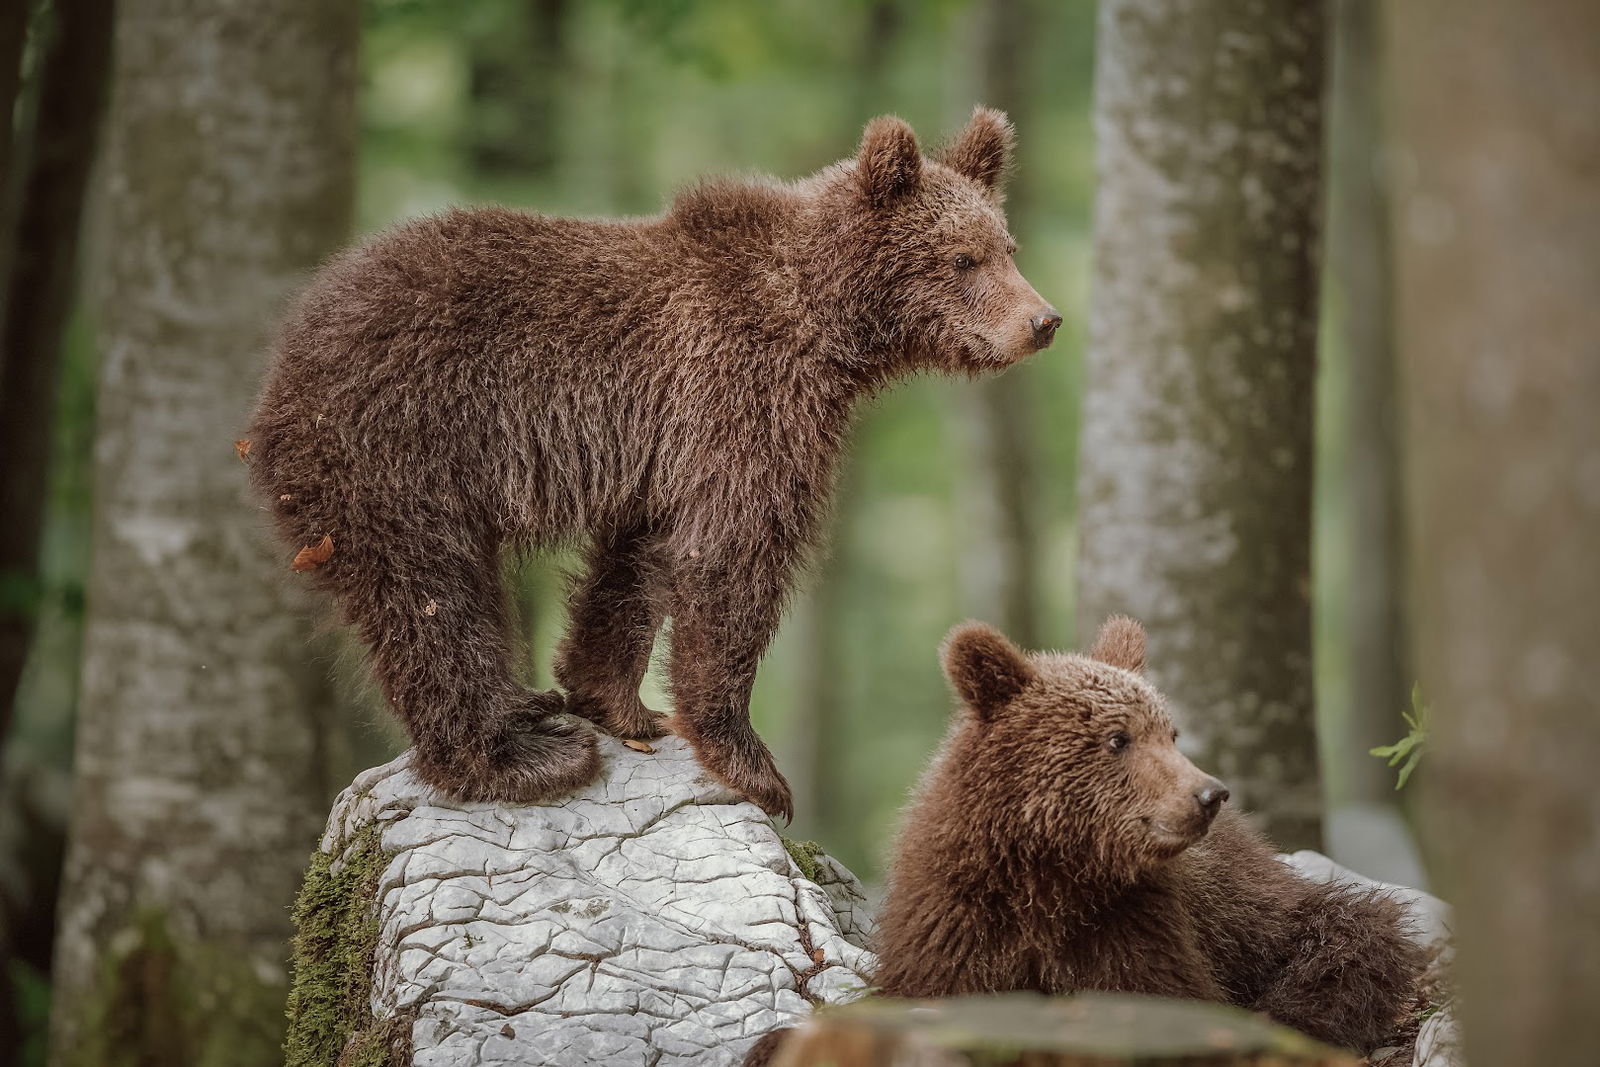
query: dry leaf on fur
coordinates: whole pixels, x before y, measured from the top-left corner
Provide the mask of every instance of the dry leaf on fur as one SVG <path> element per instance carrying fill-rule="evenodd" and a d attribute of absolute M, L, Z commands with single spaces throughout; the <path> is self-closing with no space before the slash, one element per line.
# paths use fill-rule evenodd
<path fill-rule="evenodd" d="M 239 439 L 234 442 L 236 451 L 241 461 L 245 461 L 251 451 L 252 443 L 249 439 Z"/>
<path fill-rule="evenodd" d="M 423 608 L 423 613 L 427 616 L 431 617 L 436 615 L 438 610 L 438 606 L 435 600 L 430 599 Z"/>
<path fill-rule="evenodd" d="M 296 555 L 291 564 L 292 570 L 299 572 L 311 570 L 328 560 L 333 553 L 334 547 L 331 535 L 325 535 L 318 544 L 302 548 Z"/>
<path fill-rule="evenodd" d="M 644 753 L 654 753 L 653 747 L 647 743 L 643 741 L 632 739 L 624 739 L 623 744 L 630 749 Z"/>

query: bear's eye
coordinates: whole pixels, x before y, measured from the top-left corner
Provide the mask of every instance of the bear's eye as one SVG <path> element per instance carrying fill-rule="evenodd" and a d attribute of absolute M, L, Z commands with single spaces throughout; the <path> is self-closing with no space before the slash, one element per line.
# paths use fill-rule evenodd
<path fill-rule="evenodd" d="M 1125 731 L 1118 731 L 1109 736 L 1107 743 L 1107 747 L 1114 752 L 1119 752 L 1127 748 L 1131 743 L 1131 738 Z"/>
<path fill-rule="evenodd" d="M 957 270 L 964 272 L 972 270 L 976 265 L 976 261 L 967 253 L 957 254 L 954 258 L 954 265 Z"/>

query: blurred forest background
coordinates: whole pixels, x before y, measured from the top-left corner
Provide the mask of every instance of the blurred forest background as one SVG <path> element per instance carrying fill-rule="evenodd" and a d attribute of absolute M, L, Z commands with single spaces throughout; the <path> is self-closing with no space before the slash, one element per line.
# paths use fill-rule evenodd
<path fill-rule="evenodd" d="M 935 648 L 954 621 L 982 616 L 1030 647 L 1070 648 L 1110 609 L 1143 615 L 1152 628 L 1152 672 L 1171 693 L 1202 754 L 1291 847 L 1318 847 L 1375 877 L 1424 885 L 1395 774 L 1366 751 L 1407 734 L 1413 682 L 1402 536 L 1390 215 L 1376 2 L 1347 0 L 1286 15 L 1226 2 L 1205 35 L 1162 43 L 1131 4 L 1080 0 L 476 0 L 198 2 L 38 0 L 5 9 L 0 99 L 15 102 L 5 143 L 5 365 L 0 387 L 0 909 L 0 1062 L 41 1063 L 53 984 L 59 1032 L 77 1035 L 52 1062 L 214 1062 L 215 1040 L 179 1017 L 144 1011 L 186 959 L 186 936 L 271 943 L 333 793 L 404 745 L 344 638 L 309 624 L 294 593 L 253 575 L 283 562 L 262 546 L 234 449 L 276 309 L 321 257 L 351 238 L 451 204 L 493 201 L 560 215 L 649 214 L 698 175 L 755 171 L 796 178 L 852 153 L 863 122 L 885 111 L 905 116 L 929 145 L 958 129 L 977 102 L 1007 109 L 1020 135 L 1009 209 L 1021 270 L 1067 319 L 1054 347 L 992 383 L 922 379 L 891 391 L 863 417 L 838 498 L 831 552 L 792 611 L 759 679 L 753 716 L 797 790 L 796 835 L 817 839 L 870 882 L 877 880 L 900 806 L 943 732 L 950 707 Z M 1164 338 L 1237 332 L 1246 350 L 1217 357 L 1238 379 L 1196 377 L 1131 352 L 1156 329 L 1115 278 L 1097 278 L 1091 316 L 1091 250 L 1116 261 L 1162 243 L 1141 225 L 1162 213 L 1134 195 L 1154 186 L 1116 146 L 1207 121 L 1229 107 L 1282 151 L 1279 186 L 1257 201 L 1249 146 L 1170 142 L 1207 160 L 1246 159 L 1196 194 L 1254 222 L 1246 236 L 1217 238 L 1218 254 L 1274 272 L 1205 282 L 1263 302 L 1229 320 L 1173 326 Z M 1244 517 L 1229 561 L 1176 511 L 1161 545 L 1123 535 L 1140 521 L 1163 523 L 1117 487 L 1194 475 L 1161 449 L 1136 454 L 1127 436 L 1149 410 L 1116 367 L 1123 348 L 1146 375 L 1194 387 L 1157 420 L 1202 442 L 1194 499 Z M 267 951 L 249 976 L 184 992 L 270 1048 L 282 978 Z M 545 685 L 562 620 L 561 559 L 539 559 L 518 570 L 519 607 L 533 647 L 529 675 Z M 1195 414 L 1233 407 L 1272 412 L 1220 445 Z M 163 915 L 161 886 L 213 885 L 188 920 Z M 1228 29 L 1276 21 L 1230 75 Z M 94 998 L 118 968 L 138 974 L 136 1007 Z M 1127 225 L 1095 234 L 1096 128 L 1107 218 Z M 1131 55 L 1102 70 L 1096 105 L 1096 33 Z M 166 1056 L 122 1060 L 111 1048 L 165 1042 Z M 1106 351 L 1086 364 L 1091 322 Z"/>

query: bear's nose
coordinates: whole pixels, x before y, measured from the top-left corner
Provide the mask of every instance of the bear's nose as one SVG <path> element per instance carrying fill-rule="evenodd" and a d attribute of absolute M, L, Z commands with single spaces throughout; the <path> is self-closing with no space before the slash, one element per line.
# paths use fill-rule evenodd
<path fill-rule="evenodd" d="M 1052 308 L 1048 308 L 1031 318 L 1031 325 L 1036 340 L 1040 346 L 1048 345 L 1053 338 L 1054 334 L 1063 321 L 1061 315 Z"/>
<path fill-rule="evenodd" d="M 1223 802 L 1229 799 L 1230 794 L 1228 789 L 1219 781 L 1213 778 L 1208 780 L 1194 795 L 1197 804 L 1208 817 L 1215 815 Z"/>

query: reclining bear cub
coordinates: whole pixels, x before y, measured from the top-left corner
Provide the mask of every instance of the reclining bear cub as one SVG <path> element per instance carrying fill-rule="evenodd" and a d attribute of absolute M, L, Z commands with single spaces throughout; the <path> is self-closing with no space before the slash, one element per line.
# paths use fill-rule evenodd
<path fill-rule="evenodd" d="M 1049 344 L 1061 319 L 1016 270 L 1000 194 L 1014 134 L 1001 113 L 981 109 L 945 150 L 925 159 L 909 126 L 892 117 L 868 124 L 857 156 L 800 181 L 707 181 L 679 195 L 661 218 L 578 222 L 498 209 L 456 211 L 404 225 L 330 261 L 289 313 L 250 433 L 252 477 L 288 543 L 364 640 L 376 678 L 415 743 L 414 768 L 430 783 L 463 799 L 523 802 L 553 798 L 591 781 L 599 770 L 593 734 L 556 713 L 569 710 L 624 738 L 658 736 L 664 724 L 637 696 L 657 629 L 670 615 L 673 722 L 711 773 L 772 814 L 790 815 L 791 791 L 748 719 L 750 688 L 797 571 L 816 544 L 856 406 L 891 381 L 925 369 L 967 375 L 1001 370 Z M 565 694 L 520 686 L 501 575 L 504 554 L 573 542 L 587 545 L 555 671 Z"/>
<path fill-rule="evenodd" d="M 1331 1043 L 1369 1052 L 1397 1033 L 1417 994 L 1426 953 L 1408 936 L 1406 907 L 1384 893 L 1307 880 L 1276 858 L 1270 843 L 1230 804 L 1226 787 L 1182 755 L 1164 697 L 1144 678 L 1145 634 L 1134 620 L 1114 616 L 1102 628 L 1088 655 L 1025 654 L 987 625 L 969 624 L 950 633 L 943 650 L 944 667 L 961 706 L 943 747 L 921 784 L 901 832 L 877 936 L 877 985 L 890 995 L 917 997 L 1021 989 L 1055 993 L 1101 989 L 1228 1002 L 1260 1012 Z"/>
<path fill-rule="evenodd" d="M 1165 699 L 1143 676 L 1146 640 L 1140 625 L 1120 615 L 1106 622 L 1088 654 L 1024 653 L 984 623 L 970 623 L 952 630 L 943 647 L 944 668 L 960 704 L 943 744 L 922 779 L 900 829 L 873 945 L 879 959 L 870 980 L 882 996 L 921 998 L 1027 990 L 1051 994 L 1096 990 L 1226 1002 L 1259 1012 L 1333 1044 L 1368 1052 L 1398 1036 L 1418 994 L 1427 954 L 1409 935 L 1406 906 L 1382 892 L 1308 880 L 1276 858 L 1270 843 L 1230 806 L 1227 788 L 1180 753 Z M 747 1050 L 744 1067 L 764 1067 L 792 1034 L 778 1029 Z"/>

